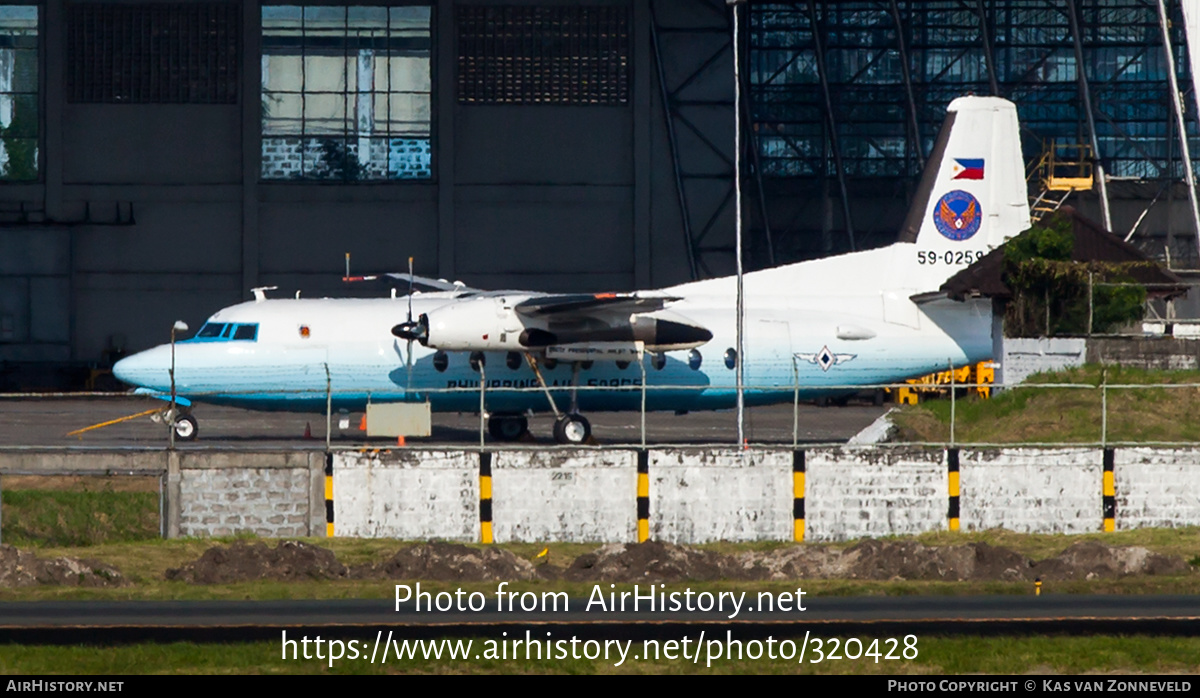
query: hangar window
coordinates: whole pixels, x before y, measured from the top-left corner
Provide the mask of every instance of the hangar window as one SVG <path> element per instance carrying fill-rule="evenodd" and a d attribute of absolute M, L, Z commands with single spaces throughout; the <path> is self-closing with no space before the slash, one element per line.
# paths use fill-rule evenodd
<path fill-rule="evenodd" d="M 38 67 L 38 8 L 34 6 L 0 6 L 0 181 L 28 181 L 38 179 L 39 124 Z"/>
<path fill-rule="evenodd" d="M 66 7 L 67 47 L 67 96 L 74 103 L 211 104 L 237 104 L 239 72 L 240 4 L 228 2 L 124 3 L 68 3 Z"/>
<path fill-rule="evenodd" d="M 462 104 L 542 104 L 620 105 L 629 102 L 629 59 L 630 49 L 629 10 L 627 6 L 495 6 L 455 5 L 458 50 L 457 99 Z"/>
<path fill-rule="evenodd" d="M 274 5 L 262 7 L 263 52 L 261 62 L 262 178 L 266 180 L 304 180 L 365 181 L 431 179 L 431 107 L 430 36 L 431 8 L 424 6 L 312 6 Z"/>

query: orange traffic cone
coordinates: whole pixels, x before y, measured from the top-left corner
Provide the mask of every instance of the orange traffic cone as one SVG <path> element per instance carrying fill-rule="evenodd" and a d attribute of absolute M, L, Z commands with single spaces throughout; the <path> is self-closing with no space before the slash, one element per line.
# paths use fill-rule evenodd
<path fill-rule="evenodd" d="M 367 418 L 366 414 L 363 414 L 360 421 L 359 428 L 360 431 L 367 431 Z"/>
<path fill-rule="evenodd" d="M 397 445 L 400 446 L 404 446 L 406 445 L 405 438 L 403 435 L 397 437 Z"/>

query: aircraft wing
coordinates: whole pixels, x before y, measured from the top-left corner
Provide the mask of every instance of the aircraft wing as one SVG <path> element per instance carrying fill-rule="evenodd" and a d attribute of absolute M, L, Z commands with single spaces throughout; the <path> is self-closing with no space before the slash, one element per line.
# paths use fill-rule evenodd
<path fill-rule="evenodd" d="M 535 296 L 516 304 L 513 309 L 519 314 L 529 317 L 541 317 L 557 319 L 574 315 L 589 315 L 598 311 L 608 313 L 647 313 L 663 309 L 669 303 L 681 299 L 677 297 L 661 296 L 641 296 L 630 294 L 600 293 L 602 294 L 575 294 Z"/>

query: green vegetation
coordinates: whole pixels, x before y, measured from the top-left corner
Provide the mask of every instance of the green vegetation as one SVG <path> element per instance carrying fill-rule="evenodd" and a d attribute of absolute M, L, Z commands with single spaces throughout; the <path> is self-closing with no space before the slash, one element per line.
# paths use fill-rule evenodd
<path fill-rule="evenodd" d="M 110 491 L 103 488 L 77 491 L 28 489 L 12 489 L 5 487 L 0 495 L 0 521 L 3 543 L 19 546 L 85 546 L 105 543 L 152 540 L 159 537 L 159 501 L 157 492 Z"/>
<path fill-rule="evenodd" d="M 1135 283 L 1128 271 L 1137 266 L 1155 263 L 1076 262 L 1071 260 L 1074 243 L 1072 218 L 1064 215 L 1054 215 L 1005 244 L 1003 279 L 1014 295 L 1007 307 L 1004 321 L 1005 335 L 1013 337 L 1030 337 L 1112 332 L 1127 324 L 1141 319 L 1146 298 L 1145 288 L 1138 285 L 1116 286 L 1094 284 Z M 1089 325 L 1089 285 L 1091 285 L 1091 316 Z"/>
<path fill-rule="evenodd" d="M 676 673 L 719 674 L 738 673 L 867 674 L 935 675 L 981 673 L 987 674 L 1184 673 L 1200 672 L 1200 638 L 1183 638 L 1108 636 L 1078 637 L 948 637 L 928 636 L 917 638 L 917 658 L 910 660 L 838 659 L 811 664 L 811 652 L 803 665 L 794 660 L 748 659 L 714 660 L 711 667 L 685 660 L 635 660 L 631 657 L 643 653 L 644 643 L 635 640 L 629 647 L 630 658 L 618 667 L 613 660 L 557 659 L 422 659 L 372 663 L 367 659 L 335 661 L 331 669 L 326 660 L 283 659 L 280 641 L 235 644 L 143 644 L 113 647 L 82 647 L 8 646 L 0 657 L 0 673 L 12 675 L 93 674 L 362 674 L 430 673 L 437 674 L 651 674 Z M 492 638 L 470 638 L 474 650 Z M 824 640 L 827 652 L 833 643 Z"/>
<path fill-rule="evenodd" d="M 1105 428 L 1107 443 L 1200 443 L 1200 422 L 1183 417 L 1200 412 L 1200 387 L 1173 387 L 1200 382 L 1200 371 L 1155 371 L 1117 366 L 1089 366 L 1033 375 L 1022 386 L 1003 391 L 986 400 L 969 397 L 955 401 L 955 443 L 1098 443 Z M 951 404 L 947 398 L 901 409 L 894 414 L 900 441 L 948 442 Z M 1079 388 L 1041 388 L 1047 384 L 1076 384 Z M 1103 417 L 1102 402 L 1107 399 L 1107 422 Z M 1105 392 L 1099 389 L 1102 383 L 1108 386 Z M 1114 388 L 1127 385 L 1148 387 Z"/>

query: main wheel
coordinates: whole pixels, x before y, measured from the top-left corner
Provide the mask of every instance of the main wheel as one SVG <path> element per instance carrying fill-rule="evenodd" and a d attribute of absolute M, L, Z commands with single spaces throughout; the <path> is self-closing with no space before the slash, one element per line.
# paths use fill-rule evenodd
<path fill-rule="evenodd" d="M 586 443 L 591 434 L 590 424 L 586 418 L 579 414 L 565 414 L 556 421 L 554 428 L 554 435 L 557 443 L 574 445 Z"/>
<path fill-rule="evenodd" d="M 494 415 L 488 419 L 488 429 L 491 436 L 498 441 L 509 442 L 520 440 L 528 431 L 528 419 L 522 415 Z"/>
<path fill-rule="evenodd" d="M 174 426 L 176 438 L 180 440 L 188 441 L 192 441 L 196 439 L 198 434 L 198 424 L 196 419 L 190 414 L 182 414 L 176 420 Z"/>

